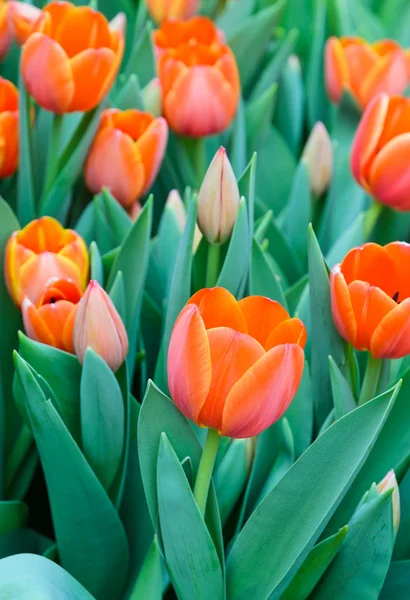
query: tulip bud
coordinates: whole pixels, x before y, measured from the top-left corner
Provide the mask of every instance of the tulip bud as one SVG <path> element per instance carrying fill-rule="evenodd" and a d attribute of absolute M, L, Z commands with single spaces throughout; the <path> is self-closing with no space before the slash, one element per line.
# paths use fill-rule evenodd
<path fill-rule="evenodd" d="M 325 126 L 322 122 L 317 122 L 313 128 L 304 149 L 302 157 L 306 162 L 310 178 L 311 190 L 314 196 L 321 196 L 327 189 L 331 181 L 333 168 L 333 149 L 331 140 Z"/>
<path fill-rule="evenodd" d="M 20 45 L 24 44 L 28 38 L 36 21 L 41 14 L 41 10 L 35 6 L 24 2 L 12 0 L 8 2 L 8 22 L 10 30 L 11 31 L 16 42 Z"/>
<path fill-rule="evenodd" d="M 123 323 L 113 303 L 108 295 L 97 282 L 92 280 L 89 284 L 84 295 L 78 305 L 74 326 L 73 343 L 75 352 L 80 362 L 83 363 L 87 347 L 91 348 L 104 359 L 111 369 L 115 372 L 125 360 L 128 350 L 128 337 Z"/>
<path fill-rule="evenodd" d="M 208 169 L 201 186 L 198 197 L 198 226 L 210 244 L 222 244 L 230 237 L 237 215 L 240 196 L 236 179 L 225 150 L 222 146 L 215 155 Z"/>
<path fill-rule="evenodd" d="M 393 522 L 395 533 L 398 531 L 400 523 L 400 502 L 399 489 L 394 470 L 392 468 L 386 475 L 377 485 L 377 489 L 380 494 L 382 494 L 387 491 L 393 489 L 392 496 Z"/>
<path fill-rule="evenodd" d="M 162 116 L 162 95 L 161 90 L 160 83 L 158 78 L 154 78 L 142 89 L 142 97 L 144 106 L 147 111 L 156 118 Z"/>
<path fill-rule="evenodd" d="M 120 12 L 109 22 L 109 27 L 111 31 L 115 31 L 119 32 L 125 39 L 127 22 L 126 16 L 124 12 Z"/>
<path fill-rule="evenodd" d="M 186 223 L 187 218 L 185 206 L 179 193 L 177 190 L 171 190 L 166 201 L 165 210 L 169 209 L 173 212 L 177 223 L 179 228 L 181 232 L 184 230 Z M 195 252 L 202 238 L 201 231 L 196 223 L 194 232 L 193 251 Z"/>

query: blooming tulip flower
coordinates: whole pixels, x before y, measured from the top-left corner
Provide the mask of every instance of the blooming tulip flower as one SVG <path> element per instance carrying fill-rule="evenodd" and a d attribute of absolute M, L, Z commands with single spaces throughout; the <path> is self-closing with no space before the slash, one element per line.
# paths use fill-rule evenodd
<path fill-rule="evenodd" d="M 128 350 L 128 337 L 123 322 L 109 296 L 96 281 L 91 280 L 84 295 L 79 303 L 74 325 L 73 341 L 75 352 L 80 362 L 83 364 L 87 348 L 92 348 L 109 366 L 113 371 L 117 370 L 125 360 Z"/>
<path fill-rule="evenodd" d="M 410 168 L 408 157 L 410 150 L 410 99 L 402 97 L 390 97 L 385 94 L 381 94 L 369 104 L 364 113 L 356 133 L 353 143 L 351 159 L 352 174 L 361 186 L 381 203 L 396 209 L 405 211 L 410 210 Z"/>
<path fill-rule="evenodd" d="M 187 19 L 194 16 L 198 10 L 199 6 L 199 0 L 146 0 L 147 9 L 154 20 L 159 23 L 167 19 L 178 19 L 180 20 Z"/>
<path fill-rule="evenodd" d="M 161 117 L 156 119 L 147 113 L 136 110 L 121 111 L 117 109 L 107 109 L 102 116 L 100 126 L 85 165 L 85 180 L 88 187 L 94 194 L 101 191 L 103 187 L 108 187 L 113 195 L 124 207 L 128 208 L 145 193 L 149 190 L 160 167 L 166 148 L 168 136 L 168 129 L 166 121 Z"/>
<path fill-rule="evenodd" d="M 8 1 L 8 22 L 10 30 L 16 42 L 20 45 L 25 43 L 32 31 L 34 25 L 41 14 L 41 10 L 35 6 L 27 3 L 13 0 Z"/>
<path fill-rule="evenodd" d="M 365 107 L 374 96 L 381 92 L 385 92 L 390 95 L 401 94 L 406 88 L 409 82 L 408 60 L 405 51 L 395 42 L 391 40 L 383 40 L 370 44 L 358 37 L 332 37 L 327 40 L 325 51 L 325 77 L 327 90 L 331 100 L 336 103 L 340 102 L 344 91 L 350 92 L 361 108 Z"/>
<path fill-rule="evenodd" d="M 23 80 L 28 91 L 42 108 L 60 114 L 76 111 L 87 111 L 95 107 L 109 91 L 119 68 L 123 53 L 124 42 L 122 33 L 117 29 L 111 30 L 105 16 L 88 6 L 77 7 L 69 2 L 55 1 L 45 7 L 34 25 L 32 32 L 23 47 L 21 63 Z"/>
<path fill-rule="evenodd" d="M 240 198 L 238 185 L 230 162 L 225 150 L 222 146 L 215 155 L 211 163 L 205 176 L 198 195 L 198 223 L 201 231 L 211 244 L 221 244 L 229 238 L 232 232 L 236 219 Z"/>
<path fill-rule="evenodd" d="M 368 350 L 374 358 L 384 358 L 395 359 L 410 354 L 410 244 L 402 242 L 394 242 L 382 247 L 372 242 L 351 250 L 341 262 L 332 268 L 330 279 L 333 318 L 340 335 L 358 350 Z"/>
<path fill-rule="evenodd" d="M 0 178 L 5 178 L 11 176 L 16 170 L 18 163 L 18 89 L 9 81 L 0 77 Z"/>
<path fill-rule="evenodd" d="M 212 21 L 205 17 L 195 17 L 186 22 L 172 21 L 164 21 L 159 29 L 153 33 L 158 59 L 159 77 L 162 89 L 163 112 L 171 128 L 181 135 L 197 137 L 219 133 L 228 127 L 236 113 L 240 95 L 240 86 L 238 70 L 235 58 L 229 46 L 224 43 L 222 32 L 218 30 Z"/>
<path fill-rule="evenodd" d="M 302 157 L 306 162 L 310 180 L 311 190 L 314 196 L 320 196 L 325 193 L 328 188 L 331 181 L 333 169 L 333 146 L 326 128 L 323 123 L 317 122 L 314 126 L 310 134 L 304 149 Z"/>
<path fill-rule="evenodd" d="M 89 263 L 88 251 L 85 242 L 75 231 L 63 228 L 58 221 L 50 217 L 43 217 L 30 223 L 25 228 L 12 234 L 6 246 L 5 259 L 5 272 L 6 282 L 10 295 L 19 306 L 26 296 L 36 307 L 51 279 L 68 279 L 74 282 L 82 292 L 85 289 L 88 275 Z"/>
<path fill-rule="evenodd" d="M 71 353 L 74 351 L 73 344 L 73 335 L 74 321 L 78 305 L 82 292 L 75 282 L 67 279 L 50 279 L 36 305 L 26 296 L 22 304 L 22 313 L 24 325 L 27 335 L 35 340 Z"/>
<path fill-rule="evenodd" d="M 0 0 L 0 60 L 2 60 L 6 55 L 9 49 L 12 39 L 12 35 L 8 23 L 8 5 L 9 3 L 4 0 Z"/>
<path fill-rule="evenodd" d="M 168 357 L 168 383 L 172 398 L 182 413 L 196 424 L 217 430 L 221 435 L 236 438 L 252 437 L 260 433 L 283 415 L 297 391 L 303 373 L 306 331 L 302 321 L 291 317 L 279 303 L 261 296 L 251 296 L 238 302 L 226 289 L 217 287 L 200 290 L 188 302 L 181 312 L 175 324 L 171 338 Z"/>

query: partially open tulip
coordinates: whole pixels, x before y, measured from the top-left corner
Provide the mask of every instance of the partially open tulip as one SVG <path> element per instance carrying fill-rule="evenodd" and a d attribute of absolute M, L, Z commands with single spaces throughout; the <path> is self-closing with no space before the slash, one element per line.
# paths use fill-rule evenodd
<path fill-rule="evenodd" d="M 10 0 L 8 3 L 8 22 L 10 30 L 16 42 L 20 45 L 24 44 L 31 33 L 33 29 L 33 27 L 41 13 L 40 9 L 33 5 L 25 2 Z"/>
<path fill-rule="evenodd" d="M 30 223 L 25 228 L 12 234 L 6 246 L 5 259 L 5 274 L 7 286 L 10 294 L 16 304 L 20 305 L 26 296 L 36 307 L 44 294 L 44 290 L 50 281 L 57 279 L 68 279 L 74 282 L 82 292 L 86 288 L 89 265 L 89 260 L 87 247 L 84 241 L 75 231 L 63 228 L 59 222 L 50 217 L 43 217 Z"/>
<path fill-rule="evenodd" d="M 332 177 L 333 167 L 333 146 L 326 128 L 322 122 L 317 122 L 314 126 L 310 134 L 304 149 L 302 157 L 306 162 L 308 170 L 312 192 L 314 196 L 321 196 L 328 188 Z"/>
<path fill-rule="evenodd" d="M 218 30 L 212 21 L 205 17 L 195 17 L 187 21 L 166 21 L 162 23 L 161 28 L 154 32 L 154 40 L 158 57 L 159 76 L 162 89 L 163 112 L 171 128 L 181 135 L 197 137 L 216 134 L 227 128 L 235 116 L 240 96 L 240 86 L 238 70 L 235 58 L 229 46 L 224 42 L 222 32 Z"/>
<path fill-rule="evenodd" d="M 221 244 L 229 238 L 235 223 L 239 204 L 240 197 L 238 185 L 231 165 L 225 150 L 222 146 L 215 155 L 211 163 L 205 176 L 198 195 L 198 222 L 200 229 L 210 244 Z"/>
<path fill-rule="evenodd" d="M 382 494 L 392 489 L 392 507 L 393 525 L 395 533 L 397 533 L 400 525 L 400 499 L 399 488 L 395 473 L 392 468 L 381 481 L 377 485 L 377 489 L 380 494 Z"/>
<path fill-rule="evenodd" d="M 2 60 L 6 55 L 9 49 L 12 39 L 12 35 L 9 27 L 8 20 L 8 3 L 4 0 L 0 0 L 0 60 Z"/>
<path fill-rule="evenodd" d="M 381 94 L 369 104 L 364 113 L 356 133 L 353 143 L 351 159 L 351 166 L 354 177 L 362 187 L 381 203 L 398 210 L 406 211 L 410 209 L 410 164 L 408 158 L 410 151 L 410 99 L 402 97 L 390 97 L 385 94 Z"/>
<path fill-rule="evenodd" d="M 117 370 L 125 360 L 128 350 L 128 337 L 123 322 L 110 298 L 97 281 L 90 281 L 86 291 L 79 303 L 75 319 L 73 341 L 75 352 L 80 362 L 83 363 L 87 348 L 92 348 L 109 366 L 113 371 Z"/>
<path fill-rule="evenodd" d="M 383 247 L 372 242 L 351 250 L 342 261 L 333 268 L 330 275 L 332 309 L 334 320 L 340 335 L 358 350 L 368 350 L 373 357 L 396 359 L 410 354 L 410 244 L 402 242 L 393 242 Z"/>
<path fill-rule="evenodd" d="M 88 6 L 76 6 L 68 2 L 56 1 L 50 3 L 44 8 L 23 48 L 21 62 L 22 74 L 26 88 L 40 106 L 45 109 L 59 114 L 76 111 L 87 111 L 95 107 L 108 92 L 113 83 L 122 59 L 124 45 L 123 34 L 117 29 L 111 30 L 108 22 L 104 15 Z"/>
<path fill-rule="evenodd" d="M 159 23 L 167 19 L 178 19 L 180 20 L 187 19 L 195 15 L 199 7 L 199 0 L 145 0 L 146 2 L 147 8 L 152 18 Z"/>
<path fill-rule="evenodd" d="M 135 110 L 121 111 L 117 109 L 107 109 L 102 116 L 100 126 L 85 165 L 85 178 L 87 186 L 93 193 L 98 193 L 105 187 L 109 188 L 114 197 L 125 207 L 129 207 L 144 194 L 149 190 L 160 167 L 166 148 L 168 136 L 168 129 L 166 121 L 161 117 L 156 119 L 148 113 Z"/>
<path fill-rule="evenodd" d="M 291 318 L 280 304 L 267 298 L 259 296 L 250 296 L 238 302 L 225 288 L 202 289 L 189 300 L 176 321 L 170 342 L 168 358 L 168 384 L 174 402 L 185 416 L 197 424 L 215 429 L 225 436 L 236 438 L 252 437 L 260 433 L 283 415 L 297 391 L 303 372 L 306 335 L 305 327 L 299 319 Z"/>
<path fill-rule="evenodd" d="M 22 311 L 24 326 L 28 336 L 37 341 L 73 353 L 73 333 L 75 316 L 82 292 L 75 282 L 67 279 L 50 279 L 43 292 L 35 305 L 27 296 L 22 302 Z"/>
<path fill-rule="evenodd" d="M 370 44 L 358 37 L 332 37 L 327 40 L 325 51 L 325 75 L 327 91 L 331 100 L 336 103 L 340 101 L 344 91 L 348 91 L 355 99 L 360 107 L 364 108 L 373 97 L 383 91 L 390 95 L 401 94 L 406 88 L 409 82 L 409 68 L 407 54 L 394 40 L 383 40 Z"/>
<path fill-rule="evenodd" d="M 0 178 L 5 178 L 11 176 L 15 171 L 18 165 L 18 89 L 9 81 L 0 77 Z"/>

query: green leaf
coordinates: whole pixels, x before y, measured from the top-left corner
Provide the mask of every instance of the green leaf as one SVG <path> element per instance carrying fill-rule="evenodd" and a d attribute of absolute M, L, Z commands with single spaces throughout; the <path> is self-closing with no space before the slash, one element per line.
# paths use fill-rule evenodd
<path fill-rule="evenodd" d="M 302 299 L 306 293 L 308 286 L 308 274 L 307 274 L 298 280 L 291 286 L 285 291 L 285 296 L 289 309 L 289 313 L 294 316 Z M 307 320 L 304 320 L 305 325 L 309 325 L 308 324 Z"/>
<path fill-rule="evenodd" d="M 245 112 L 247 139 L 247 144 L 249 148 L 254 148 L 257 144 L 264 131 L 272 121 L 272 117 L 275 105 L 275 101 L 277 90 L 277 84 L 272 82 L 263 93 L 252 102 L 247 105 Z"/>
<path fill-rule="evenodd" d="M 218 28 L 222 29 L 226 36 L 230 36 L 240 27 L 243 20 L 251 16 L 254 11 L 256 0 L 243 0 L 240 2 L 233 0 L 229 0 L 226 4 L 224 9 L 218 17 L 217 22 Z"/>
<path fill-rule="evenodd" d="M 334 325 L 331 308 L 329 276 L 323 257 L 312 227 L 310 226 L 308 232 L 308 258 L 309 266 L 311 325 L 310 331 L 311 345 L 311 368 L 313 395 L 315 402 L 315 409 L 316 425 L 320 427 L 333 406 L 331 385 L 328 360 L 329 354 L 333 357 L 337 365 L 341 365 L 344 359 L 344 352 L 343 343 Z"/>
<path fill-rule="evenodd" d="M 345 538 L 348 531 L 348 526 L 345 526 L 332 536 L 324 540 L 312 548 L 306 559 L 289 586 L 281 597 L 281 600 L 306 600 L 338 552 Z"/>
<path fill-rule="evenodd" d="M 313 429 L 313 405 L 312 386 L 309 365 L 306 360 L 301 382 L 292 402 L 284 415 L 288 421 L 292 431 L 294 443 L 295 458 L 298 458 L 310 445 L 312 441 Z"/>
<path fill-rule="evenodd" d="M 262 295 L 277 301 L 286 308 L 286 301 L 281 284 L 279 274 L 274 269 L 267 257 L 267 253 L 263 251 L 261 245 L 254 239 L 252 247 L 250 274 L 249 280 L 250 295 Z"/>
<path fill-rule="evenodd" d="M 248 224 L 249 246 L 249 251 L 250 253 L 253 241 L 254 218 L 255 206 L 255 201 L 256 171 L 258 162 L 256 153 L 254 153 L 245 170 L 242 174 L 238 181 L 238 186 L 241 197 L 245 197 L 247 203 L 248 215 Z"/>
<path fill-rule="evenodd" d="M 398 391 L 398 387 L 360 407 L 339 420 L 317 439 L 292 467 L 260 505 L 250 518 L 232 546 L 227 565 L 227 589 L 230 600 L 252 599 L 257 600 L 266 598 L 274 591 L 276 596 L 283 592 L 307 555 L 368 455 L 393 405 Z"/>
<path fill-rule="evenodd" d="M 36 214 L 35 183 L 33 150 L 31 108 L 30 98 L 26 91 L 20 68 L 19 83 L 19 121 L 18 125 L 19 131 L 19 166 L 17 176 L 17 211 L 19 219 L 23 226 L 27 224 L 35 218 Z"/>
<path fill-rule="evenodd" d="M 339 238 L 332 247 L 327 255 L 326 260 L 331 269 L 337 263 L 341 262 L 350 249 L 362 245 L 365 241 L 365 213 L 360 213 L 353 222 Z"/>
<path fill-rule="evenodd" d="M 380 600 L 396 600 L 408 598 L 410 594 L 410 560 L 404 560 L 402 561 L 392 562 L 390 567 L 380 595 Z"/>
<path fill-rule="evenodd" d="M 0 560 L 0 598 L 15 598 L 21 600 L 32 600 L 37 599 L 52 600 L 93 600 L 93 596 L 87 592 L 85 588 L 60 566 L 46 558 L 30 554 L 18 554 Z"/>
<path fill-rule="evenodd" d="M 92 349 L 88 348 L 85 355 L 81 380 L 81 423 L 82 445 L 85 456 L 105 489 L 109 491 L 120 466 L 124 445 L 124 406 L 121 391 L 117 381 L 111 370 L 102 358 L 95 353 Z"/>
<path fill-rule="evenodd" d="M 211 598 L 217 600 L 222 600 L 224 596 L 224 587 L 221 567 L 217 552 L 194 497 L 180 462 L 165 433 L 162 433 L 158 456 L 157 481 L 159 518 L 166 562 L 169 574 L 178 596 L 182 600 L 190 600 L 194 598 L 199 600 Z M 176 539 L 180 540 L 178 544 L 174 544 Z"/>
<path fill-rule="evenodd" d="M 247 440 L 239 439 L 232 440 L 226 453 L 216 470 L 214 478 L 215 489 L 221 517 L 222 524 L 225 524 L 236 504 L 243 490 L 246 483 L 248 473 L 247 462 Z"/>
<path fill-rule="evenodd" d="M 152 37 L 152 32 L 153 28 L 151 23 L 147 22 L 141 35 L 134 47 L 129 58 L 126 68 L 123 75 L 128 78 L 135 73 L 138 77 L 139 84 L 143 88 L 156 76 L 155 59 Z"/>
<path fill-rule="evenodd" d="M 238 65 L 242 87 L 245 91 L 252 81 L 258 71 L 261 60 L 265 54 L 267 45 L 272 36 L 273 30 L 279 20 L 285 4 L 284 0 L 277 0 L 273 5 L 244 20 L 240 27 L 236 28 L 232 35 L 228 36 L 227 41 L 235 55 Z"/>
<path fill-rule="evenodd" d="M 123 208 L 110 192 L 108 189 L 104 189 L 98 196 L 101 200 L 104 207 L 106 216 L 110 226 L 112 233 L 114 244 L 116 246 L 120 245 L 131 229 L 133 225 L 133 223 L 131 219 Z"/>
<path fill-rule="evenodd" d="M 226 256 L 220 273 L 218 278 L 217 285 L 225 288 L 236 296 L 239 291 L 241 283 L 246 277 L 249 263 L 249 246 L 243 242 L 249 238 L 249 233 L 248 214 L 245 199 L 242 197 L 239 204 L 237 217 L 229 244 Z"/>
<path fill-rule="evenodd" d="M 232 129 L 231 138 L 229 144 L 229 154 L 231 165 L 236 176 L 242 173 L 246 166 L 247 152 L 247 131 L 245 117 L 244 103 L 243 103 L 242 98 L 239 102 L 237 113 L 232 125 Z"/>
<path fill-rule="evenodd" d="M 278 421 L 278 451 L 274 463 L 266 480 L 257 502 L 258 505 L 265 499 L 292 465 L 295 459 L 294 444 L 292 431 L 286 418 L 283 418 Z"/>
<path fill-rule="evenodd" d="M 264 239 L 266 239 L 272 256 L 285 275 L 287 280 L 291 282 L 297 282 L 301 275 L 302 270 L 299 260 L 285 235 L 276 220 L 273 218 L 270 219 L 266 229 L 261 237 L 260 234 L 259 228 L 255 230 L 255 235 L 259 243 L 262 244 Z"/>
<path fill-rule="evenodd" d="M 43 469 L 47 485 L 59 555 L 63 566 L 94 595 L 104 600 L 119 599 L 128 568 L 128 549 L 124 530 L 119 517 L 105 491 L 90 467 L 50 401 L 46 399 L 27 364 L 20 356 L 16 354 L 16 370 L 25 394 L 26 406 Z"/>
<path fill-rule="evenodd" d="M 331 356 L 329 356 L 329 366 L 335 413 L 335 418 L 338 419 L 355 409 L 357 405 L 351 388 L 348 382 Z"/>
<path fill-rule="evenodd" d="M 301 264 L 306 266 L 307 258 L 307 234 L 308 226 L 312 219 L 311 203 L 312 205 L 310 177 L 307 164 L 302 158 L 298 165 L 292 185 L 288 204 L 285 210 L 283 225 L 283 231 L 287 236 L 292 247 L 295 251 Z"/>
<path fill-rule="evenodd" d="M 115 306 L 122 320 L 125 321 L 126 312 L 125 307 L 125 292 L 124 281 L 122 271 L 118 271 L 116 277 L 110 290 L 109 295 Z"/>
<path fill-rule="evenodd" d="M 53 541 L 32 529 L 18 528 L 6 534 L 2 534 L 0 538 L 0 559 L 16 554 L 29 553 L 42 555 L 53 546 Z"/>
<path fill-rule="evenodd" d="M 137 75 L 134 73 L 129 76 L 125 83 L 116 96 L 114 103 L 115 107 L 121 110 L 125 110 L 136 109 L 141 111 L 145 110 L 142 94 L 142 92 Z"/>
<path fill-rule="evenodd" d="M 283 136 L 288 146 L 294 155 L 298 157 L 303 132 L 305 95 L 301 73 L 300 62 L 296 56 L 290 56 L 282 71 L 278 84 L 278 88 L 274 118 L 274 125 Z"/>
<path fill-rule="evenodd" d="M 410 556 L 410 470 L 408 470 L 399 485 L 400 501 L 400 526 L 398 531 L 393 553 L 393 560 L 402 560 Z"/>
<path fill-rule="evenodd" d="M 374 499 L 365 501 L 358 509 L 349 522 L 347 536 L 336 557 L 324 575 L 315 591 L 315 600 L 327 600 L 331 598 L 337 600 L 378 600 L 390 563 L 394 541 L 392 510 L 392 490 L 389 491 Z"/>
<path fill-rule="evenodd" d="M 97 281 L 102 286 L 104 286 L 104 274 L 101 256 L 97 243 L 93 241 L 90 246 L 89 252 L 90 254 L 90 278 Z"/>
<path fill-rule="evenodd" d="M 13 500 L 14 501 L 0 501 L 0 536 L 17 529 L 24 527 L 27 520 L 29 511 L 27 505 L 22 502 Z"/>
<path fill-rule="evenodd" d="M 162 600 L 162 589 L 163 585 L 162 581 L 161 558 L 158 544 L 154 538 L 154 540 L 143 564 L 134 588 L 129 596 L 129 600 L 140 600 L 144 598 L 152 600 Z"/>

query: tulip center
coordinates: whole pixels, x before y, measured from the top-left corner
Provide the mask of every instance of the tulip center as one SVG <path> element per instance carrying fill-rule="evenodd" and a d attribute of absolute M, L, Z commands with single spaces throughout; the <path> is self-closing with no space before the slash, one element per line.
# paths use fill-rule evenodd
<path fill-rule="evenodd" d="M 398 301 L 399 295 L 399 291 L 398 291 L 393 295 L 392 299 L 398 304 L 400 304 L 399 299 Z"/>

